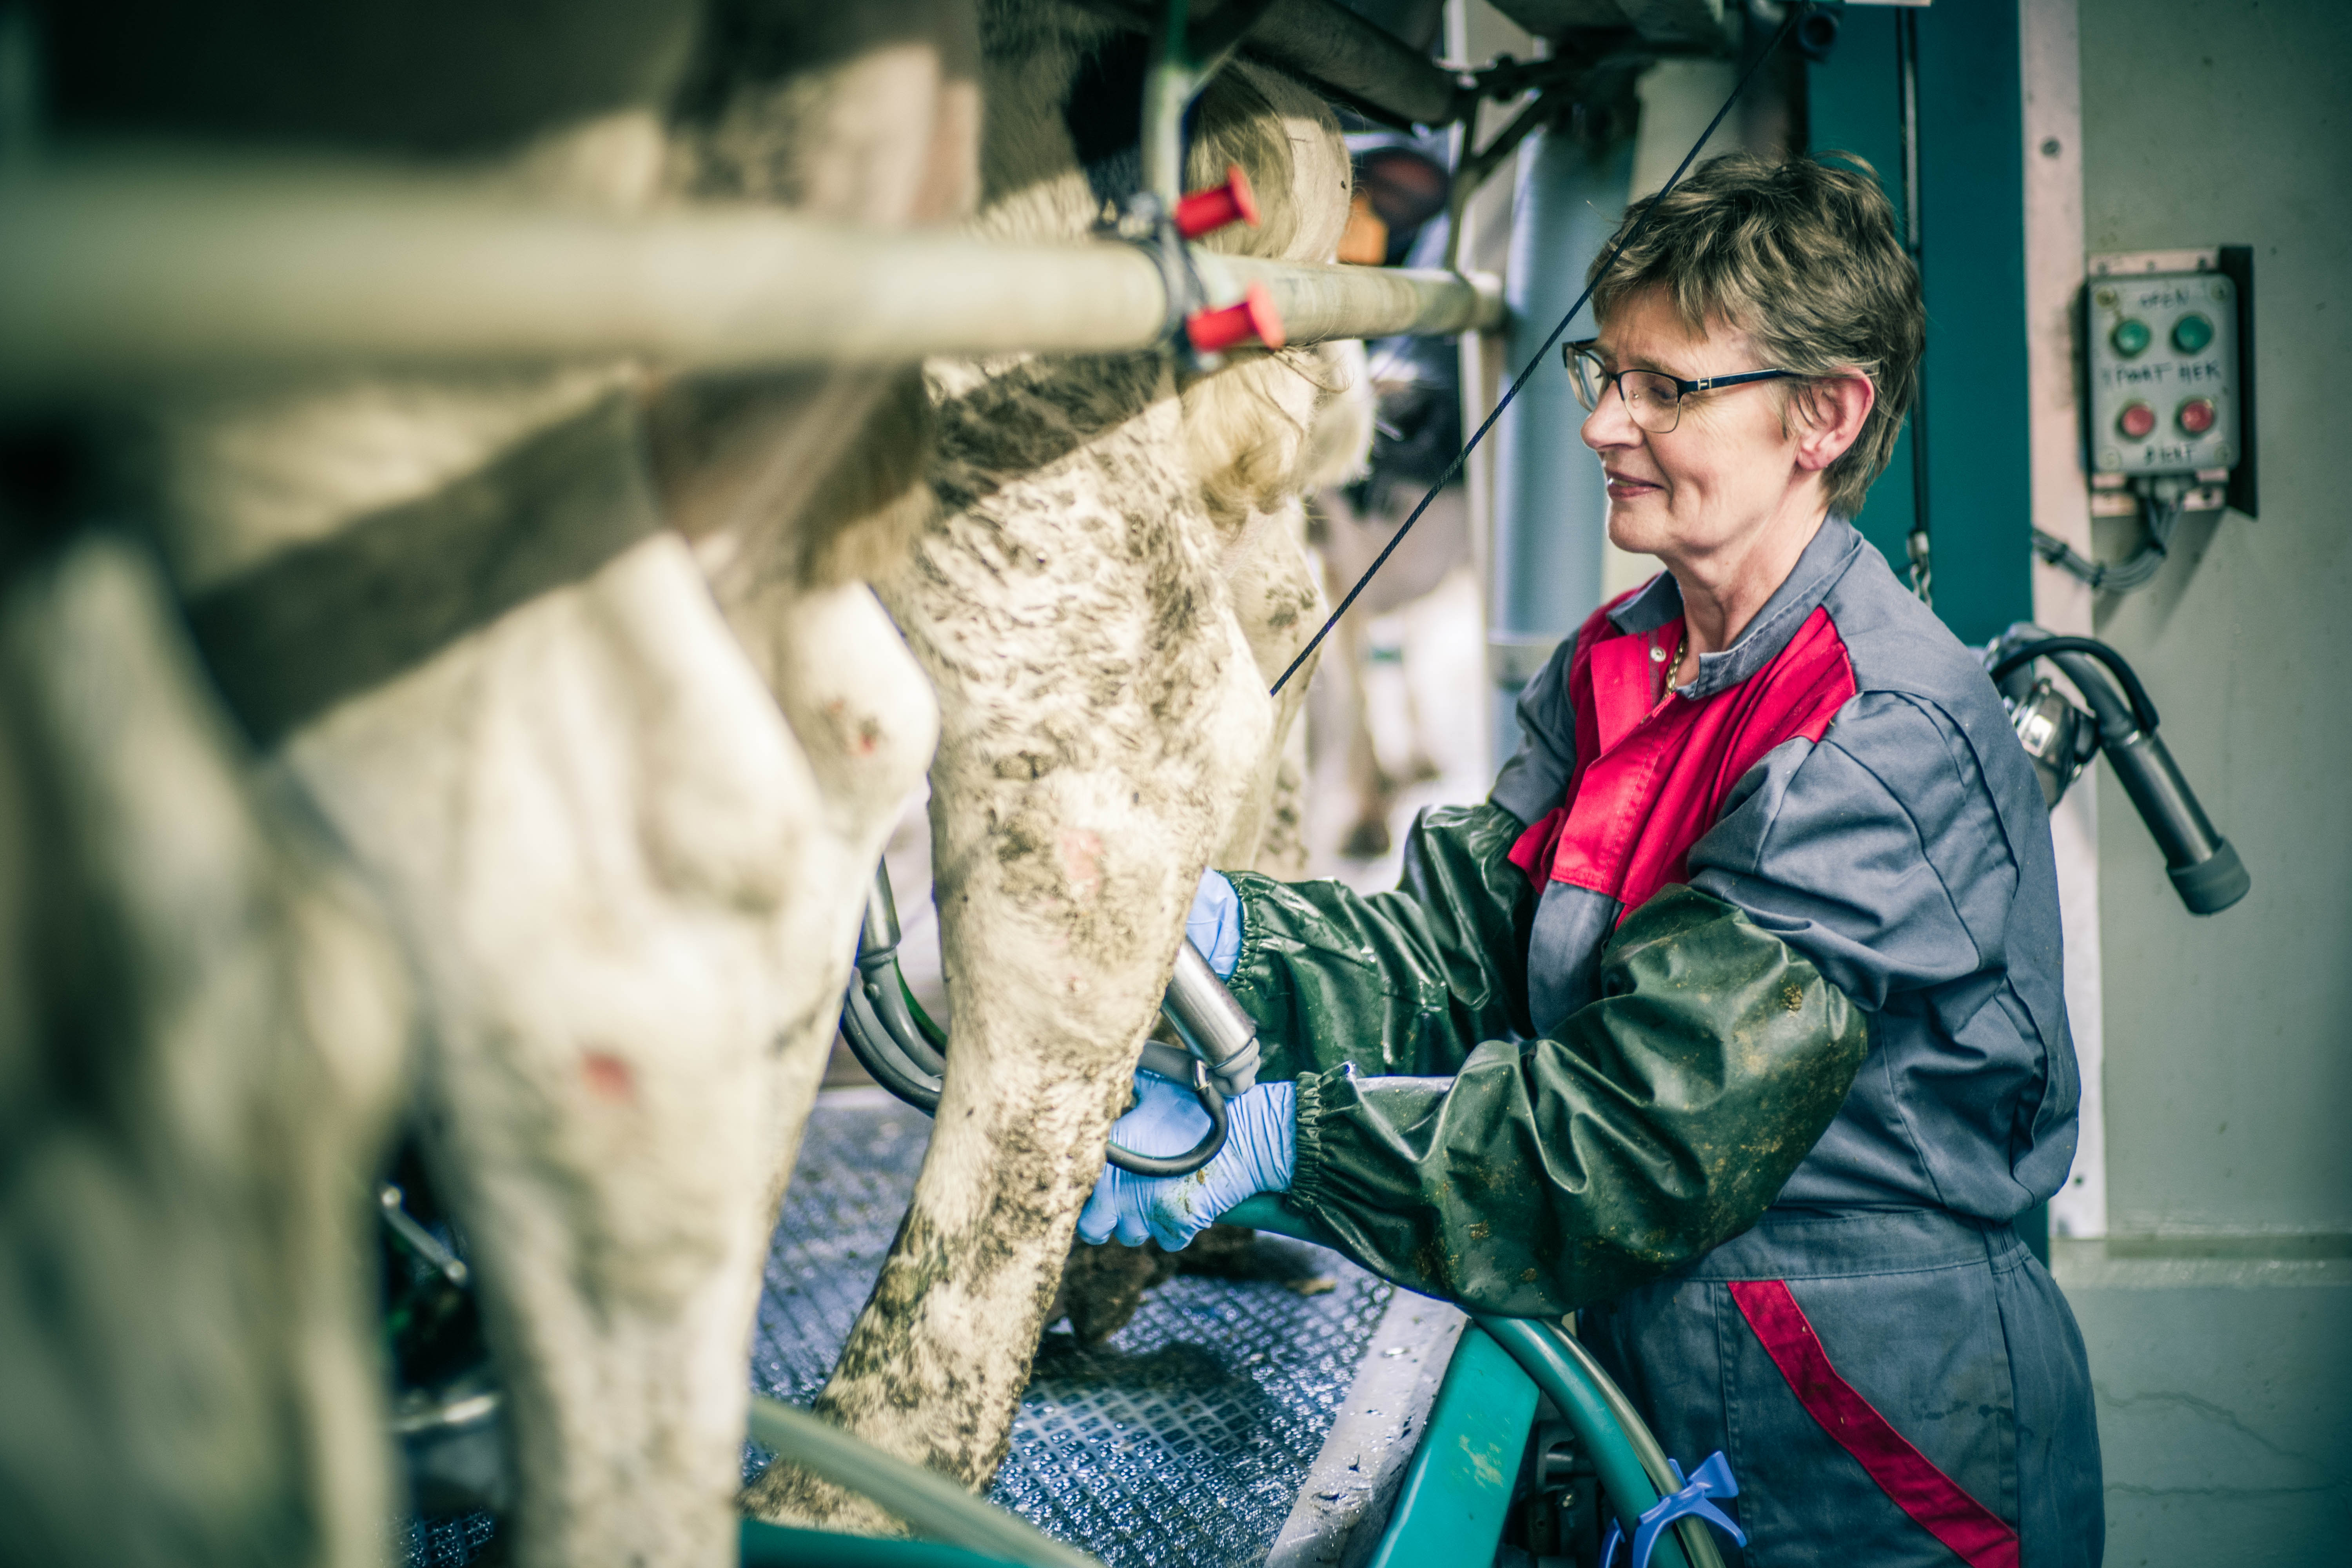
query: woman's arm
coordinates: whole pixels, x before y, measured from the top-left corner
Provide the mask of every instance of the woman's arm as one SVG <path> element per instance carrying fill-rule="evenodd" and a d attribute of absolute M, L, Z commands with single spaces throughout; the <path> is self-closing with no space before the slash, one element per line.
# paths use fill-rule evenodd
<path fill-rule="evenodd" d="M 1229 875 L 1242 901 L 1242 948 L 1230 987 L 1259 1024 L 1265 1079 L 1289 1077 L 1349 1064 L 1372 1074 L 1451 1075 L 1480 1041 L 1527 1033 L 1524 962 L 1535 902 L 1528 879 L 1507 858 L 1524 828 L 1517 816 L 1491 805 L 1423 812 L 1408 837 L 1398 890 L 1363 896 L 1335 881 L 1284 882 L 1244 872 Z"/>
<path fill-rule="evenodd" d="M 1511 1315 L 1559 1314 L 1653 1279 L 1752 1226 L 1838 1111 L 1868 1047 L 1864 1016 L 1808 962 L 1722 900 L 1671 887 L 1625 920 L 1603 955 L 1601 998 L 1572 1015 L 1555 1038 L 1480 1044 L 1451 1079 L 1368 1076 L 1348 1064 L 1300 1078 L 1297 1091 L 1296 1171 L 1287 1201 L 1318 1219 L 1360 1263 L 1411 1288 Z"/>
<path fill-rule="evenodd" d="M 1232 990 L 1260 1025 L 1266 1079 L 1297 1077 L 1296 1169 L 1288 1202 L 1316 1216 L 1361 1264 L 1410 1287 L 1508 1313 L 1559 1313 L 1654 1277 L 1752 1225 L 1835 1115 L 1866 1049 L 1864 1017 L 1808 961 L 1727 901 L 1672 888 L 1624 921 L 1602 956 L 1600 1000 L 1572 1015 L 1555 1038 L 1528 1039 L 1524 963 L 1534 892 L 1507 855 L 1523 828 L 1511 813 L 1486 805 L 1427 812 L 1412 830 L 1399 892 L 1365 897 L 1335 883 L 1286 884 L 1239 875 L 1244 939 Z"/>

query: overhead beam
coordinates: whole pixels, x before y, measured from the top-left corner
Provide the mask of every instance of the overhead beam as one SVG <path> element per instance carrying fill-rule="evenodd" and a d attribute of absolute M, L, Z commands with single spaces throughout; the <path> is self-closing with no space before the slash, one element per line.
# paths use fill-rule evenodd
<path fill-rule="evenodd" d="M 1375 117 L 1400 125 L 1444 126 L 1466 112 L 1475 96 L 1458 78 L 1390 33 L 1334 0 L 1274 0 L 1246 30 L 1241 49 Z M 1087 9 L 1141 32 L 1153 26 L 1155 6 L 1147 0 L 1078 0 Z M 1200 5 L 1191 13 L 1198 25 L 1213 29 L 1223 6 Z"/>

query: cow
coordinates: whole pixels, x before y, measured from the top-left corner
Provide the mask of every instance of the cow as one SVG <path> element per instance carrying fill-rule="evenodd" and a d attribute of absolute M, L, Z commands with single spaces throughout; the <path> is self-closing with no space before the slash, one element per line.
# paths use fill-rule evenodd
<path fill-rule="evenodd" d="M 8 1363 L 0 1411 L 0 1495 L 12 1561 L 138 1565 L 297 1563 L 354 1568 L 382 1561 L 394 1491 L 368 1263 L 373 1224 L 366 1196 L 397 1108 L 412 1041 L 410 977 L 381 910 L 286 778 L 258 765 L 205 679 L 152 553 L 130 538 L 92 529 L 26 550 L 27 517 L 11 505 L 0 575 L 0 1338 Z"/>
<path fill-rule="evenodd" d="M 1160 353 L 934 363 L 926 371 L 938 433 L 930 479 L 939 501 L 906 567 L 877 585 L 940 695 L 941 738 L 930 774 L 934 877 L 953 1013 L 945 1090 L 910 1210 L 817 1408 L 881 1447 L 978 1487 L 1000 1463 L 1045 1314 L 1173 961 L 1191 893 L 1204 865 L 1251 865 L 1269 836 L 1286 724 L 1304 691 L 1296 680 L 1278 708 L 1266 688 L 1318 623 L 1319 585 L 1297 540 L 1295 506 L 1315 410 L 1338 389 L 1318 355 L 1252 356 L 1209 375 L 1183 375 Z M 975 231 L 1021 240 L 1083 238 L 1132 175 L 1140 45 L 1078 8 L 1041 0 L 998 0 L 982 7 L 983 190 Z M 1274 72 L 1242 62 L 1214 79 L 1193 117 L 1188 183 L 1210 184 L 1238 164 L 1255 186 L 1264 223 L 1211 242 L 1286 260 L 1329 261 L 1347 217 L 1350 174 L 1336 121 L 1318 98 Z M 893 1527 L 875 1508 L 781 1465 L 749 1489 L 746 1504 L 767 1518 L 883 1531 Z"/>
<path fill-rule="evenodd" d="M 414 966 L 425 1019 L 412 1110 L 438 1195 L 468 1240 L 515 1467 L 514 1552 L 527 1563 L 718 1563 L 730 1558 L 748 1392 L 743 1366 L 768 1231 L 848 970 L 865 886 L 890 819 L 929 760 L 937 717 L 927 682 L 859 578 L 887 568 L 929 497 L 919 479 L 929 412 L 907 374 L 695 380 L 615 362 L 470 370 L 361 366 L 178 387 L 142 406 L 115 447 L 119 486 L 147 517 L 214 675 L 268 767 L 312 803 L 381 893 Z M 52 17 L 64 129 L 415 159 L 515 202 L 633 213 L 702 198 L 778 203 L 884 222 L 953 216 L 976 190 L 972 16 L 955 0 L 832 8 L 795 0 L 670 0 L 574 5 L 555 22 L 507 6 L 250 5 L 219 25 L 141 0 Z"/>

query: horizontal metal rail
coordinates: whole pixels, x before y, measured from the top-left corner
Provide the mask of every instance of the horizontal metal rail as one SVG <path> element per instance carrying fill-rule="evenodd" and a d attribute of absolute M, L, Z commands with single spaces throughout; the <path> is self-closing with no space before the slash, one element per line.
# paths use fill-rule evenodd
<path fill-rule="evenodd" d="M 1171 311 L 1160 271 L 1141 249 L 1111 241 L 1055 245 L 998 243 L 950 230 L 879 232 L 753 208 L 677 208 L 634 216 L 526 208 L 481 186 L 361 175 L 184 172 L 62 174 L 0 184 L 0 393 L 15 397 L 110 389 L 161 379 L 351 363 L 486 363 L 635 357 L 677 368 L 750 368 L 817 363 L 901 363 L 931 354 L 1132 352 L 1160 342 Z M 1195 252 L 1211 294 L 1234 299 L 1252 281 L 1267 288 L 1293 342 L 1495 328 L 1504 313 L 1496 281 L 1444 272 L 1276 264 Z"/>

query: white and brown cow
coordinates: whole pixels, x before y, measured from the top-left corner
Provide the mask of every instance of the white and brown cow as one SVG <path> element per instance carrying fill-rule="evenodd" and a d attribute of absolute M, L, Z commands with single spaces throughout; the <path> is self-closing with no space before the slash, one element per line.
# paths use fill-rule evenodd
<path fill-rule="evenodd" d="M 467 372 L 362 370 L 189 389 L 142 411 L 143 437 L 123 460 L 211 661 L 247 729 L 338 832 L 383 897 L 412 954 L 426 1019 L 415 1102 L 436 1186 L 472 1244 L 486 1326 L 506 1389 L 520 1562 L 572 1565 L 729 1561 L 747 1397 L 744 1359 L 774 1199 L 820 1072 L 869 873 L 890 819 L 929 758 L 936 720 L 928 685 L 858 576 L 886 563 L 920 510 L 925 408 L 903 374 L 653 383 L 636 364 Z M 860 6 L 734 0 L 579 5 L 555 22 L 507 6 L 252 7 L 215 37 L 168 7 L 121 0 L 110 22 L 59 14 L 63 123 L 281 147 L 352 146 L 424 157 L 518 200 L 638 212 L 704 196 L 783 203 L 888 223 L 954 215 L 970 201 L 976 103 L 970 7 L 944 0 Z M 338 1531 L 380 1546 L 381 1494 Z M 174 44 L 207 69 L 181 78 L 150 56 Z"/>
<path fill-rule="evenodd" d="M 938 513 L 883 595 L 940 692 L 942 739 L 931 771 L 933 859 L 953 1018 L 945 1093 L 909 1214 L 818 1408 L 883 1447 L 978 1486 L 1000 1462 L 1045 1313 L 1173 960 L 1190 896 L 1204 864 L 1249 864 L 1265 838 L 1286 726 L 1305 682 L 1276 710 L 1266 687 L 1313 628 L 1321 595 L 1298 541 L 1294 510 L 1314 415 L 1339 380 L 1321 355 L 1258 355 L 1184 385 L 1157 354 L 934 363 L 928 374 L 938 420 Z M 985 5 L 982 234 L 1022 239 L 1083 237 L 1098 219 L 1103 194 L 1087 178 L 1073 105 L 1130 44 L 1076 7 L 1028 0 Z M 1197 186 L 1240 164 L 1256 188 L 1265 223 L 1212 242 L 1287 260 L 1328 261 L 1348 214 L 1349 168 L 1335 120 L 1318 99 L 1277 75 L 1243 64 L 1217 78 L 1200 105 L 1188 171 Z M 888 1528 L 871 1508 L 781 1466 L 751 1489 L 750 1505 L 771 1517 Z"/>

